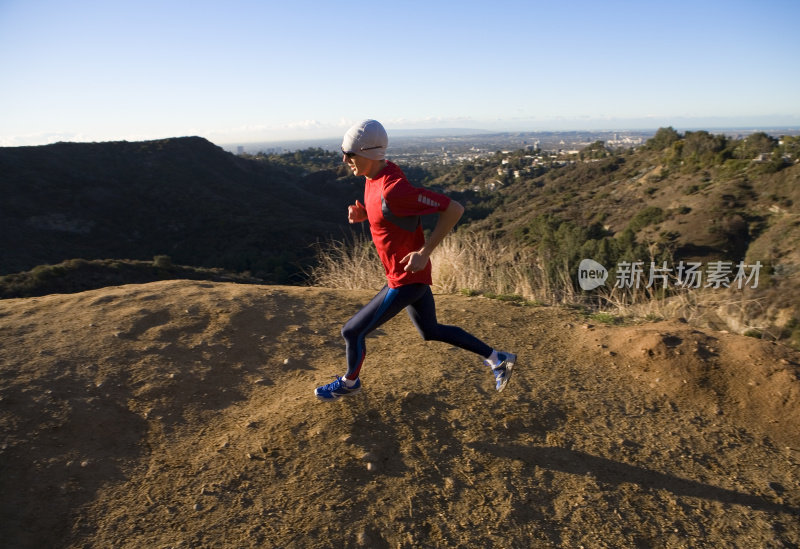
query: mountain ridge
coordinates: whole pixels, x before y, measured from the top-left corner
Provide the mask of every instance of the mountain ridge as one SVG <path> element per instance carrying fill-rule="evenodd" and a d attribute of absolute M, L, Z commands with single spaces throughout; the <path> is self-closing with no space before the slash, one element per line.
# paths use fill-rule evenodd
<path fill-rule="evenodd" d="M 288 281 L 293 274 L 285 269 L 289 264 L 306 262 L 313 254 L 307 245 L 326 235 L 341 235 L 347 225 L 341 213 L 355 191 L 352 183 L 341 182 L 337 173 L 330 171 L 321 185 L 318 178 L 304 181 L 305 173 L 292 173 L 283 167 L 234 156 L 199 136 L 142 142 L 113 142 L 97 144 L 62 143 L 39 147 L 0 148 L 0 190 L 6 198 L 0 206 L 0 230 L 15 237 L 4 250 L 0 274 L 17 272 L 70 259 L 126 259 L 147 260 L 164 253 L 178 264 L 223 268 L 238 272 L 249 271 L 263 279 Z"/>

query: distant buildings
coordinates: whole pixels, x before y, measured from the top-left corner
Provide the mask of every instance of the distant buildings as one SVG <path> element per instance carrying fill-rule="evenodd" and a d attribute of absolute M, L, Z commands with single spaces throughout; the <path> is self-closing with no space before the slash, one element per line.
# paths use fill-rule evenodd
<path fill-rule="evenodd" d="M 638 137 L 624 136 L 620 139 L 619 134 L 615 133 L 614 135 L 614 139 L 606 141 L 609 146 L 636 146 L 640 145 L 644 143 L 644 138 L 640 136 Z"/>

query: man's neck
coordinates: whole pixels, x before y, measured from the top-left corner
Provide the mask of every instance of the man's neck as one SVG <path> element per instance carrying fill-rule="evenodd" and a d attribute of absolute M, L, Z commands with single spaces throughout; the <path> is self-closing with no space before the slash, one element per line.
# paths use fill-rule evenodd
<path fill-rule="evenodd" d="M 367 179 L 375 179 L 386 166 L 387 165 L 386 160 L 381 160 L 375 162 L 374 166 L 373 166 L 368 174 L 366 174 Z"/>

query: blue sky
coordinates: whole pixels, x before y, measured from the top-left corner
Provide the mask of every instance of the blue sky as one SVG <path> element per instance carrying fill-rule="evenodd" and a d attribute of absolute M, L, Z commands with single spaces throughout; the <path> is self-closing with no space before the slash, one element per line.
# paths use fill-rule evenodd
<path fill-rule="evenodd" d="M 0 146 L 31 145 L 62 141 L 138 140 L 197 134 L 219 144 L 340 136 L 351 124 L 365 118 L 378 118 L 389 129 L 460 128 L 534 131 L 572 129 L 694 128 L 800 126 L 799 0 L 543 1 L 495 0 L 491 2 L 411 1 L 404 2 L 183 0 L 94 1 L 0 0 Z"/>

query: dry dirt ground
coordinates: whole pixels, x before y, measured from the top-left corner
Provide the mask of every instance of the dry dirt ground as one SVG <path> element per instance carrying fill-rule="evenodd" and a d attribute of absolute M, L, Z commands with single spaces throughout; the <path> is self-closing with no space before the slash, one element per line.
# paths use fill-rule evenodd
<path fill-rule="evenodd" d="M 487 342 L 519 353 L 518 369 L 505 393 L 495 393 L 489 371 L 469 352 L 421 340 L 404 314 L 396 317 L 369 339 L 361 394 L 329 404 L 315 400 L 312 389 L 344 371 L 341 325 L 373 292 L 171 281 L 62 295 L 0 301 L 0 545 L 7 548 L 328 547 L 800 547 L 800 353 L 753 338 L 698 330 L 678 321 L 628 326 L 591 325 L 574 310 L 520 306 L 479 297 L 437 296 L 440 321 L 464 325 Z"/>

